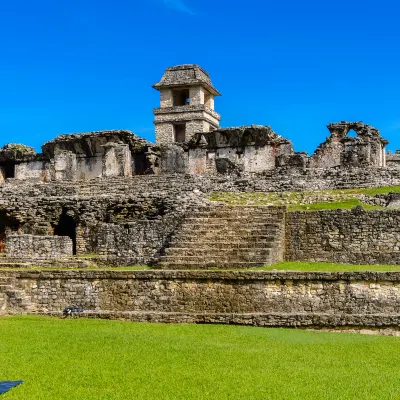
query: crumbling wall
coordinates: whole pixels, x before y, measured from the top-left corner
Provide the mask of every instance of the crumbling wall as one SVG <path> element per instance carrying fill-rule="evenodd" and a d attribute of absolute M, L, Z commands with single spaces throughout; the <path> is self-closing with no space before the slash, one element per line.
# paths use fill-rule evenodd
<path fill-rule="evenodd" d="M 362 166 L 375 167 L 383 167 L 386 165 L 385 156 L 385 147 L 388 142 L 380 136 L 380 132 L 375 128 L 361 122 L 349 122 L 343 121 L 339 123 L 332 123 L 327 126 L 330 132 L 330 137 L 316 149 L 315 153 L 309 158 L 308 168 L 327 168 L 339 166 L 346 167 L 358 167 Z M 348 133 L 352 130 L 357 134 L 357 137 L 347 137 Z"/>
<path fill-rule="evenodd" d="M 103 159 L 103 167 L 102 174 L 104 177 L 121 176 L 132 176 L 132 158 L 130 150 L 128 145 L 112 143 L 109 143 L 105 145 L 104 144 L 105 152 Z"/>
<path fill-rule="evenodd" d="M 386 162 L 388 167 L 399 168 L 400 168 L 400 150 L 399 150 L 394 154 L 387 154 L 386 157 Z"/>
<path fill-rule="evenodd" d="M 168 174 L 179 173 L 186 173 L 188 170 L 188 153 L 184 151 L 184 147 L 177 145 L 171 145 L 167 146 L 161 146 L 159 151 L 160 155 L 160 166 L 162 173 Z"/>
<path fill-rule="evenodd" d="M 54 172 L 53 179 L 60 181 L 76 180 L 77 176 L 77 159 L 76 154 L 71 151 L 63 150 L 58 150 L 54 156 Z"/>
<path fill-rule="evenodd" d="M 8 235 L 6 243 L 6 257 L 13 259 L 42 260 L 58 260 L 67 258 L 73 256 L 73 242 L 69 237 L 61 236 L 45 236 L 23 235 Z"/>
<path fill-rule="evenodd" d="M 98 254 L 106 259 L 107 264 L 128 265 L 150 265 L 156 262 L 164 249 L 170 241 L 172 235 L 178 228 L 181 222 L 182 217 L 178 214 L 174 216 L 165 217 L 154 220 L 139 220 L 135 222 L 122 223 L 118 224 L 102 224 L 98 226 L 97 239 L 97 250 Z"/>
<path fill-rule="evenodd" d="M 121 130 L 107 131 L 91 132 L 79 134 L 61 135 L 53 140 L 46 143 L 42 146 L 44 156 L 51 160 L 51 164 L 52 180 L 89 180 L 101 177 L 126 176 L 132 176 L 133 170 L 133 160 L 137 159 L 136 154 L 145 159 L 145 155 L 151 145 L 147 140 L 138 137 L 129 131 Z M 143 173 L 143 166 L 138 167 L 138 173 Z"/>
<path fill-rule="evenodd" d="M 85 311 L 82 316 L 151 322 L 188 323 L 226 323 L 262 326 L 340 328 L 399 329 L 400 321 L 400 272 L 363 272 L 331 273 L 268 271 L 72 271 L 0 271 L 0 277 L 10 282 L 9 286 L 3 285 L 0 289 L 4 303 L 2 308 L 4 313 L 54 313 L 59 316 L 64 308 L 71 304 L 81 306 Z M 25 301 L 21 304 L 12 300 L 15 292 Z"/>
<path fill-rule="evenodd" d="M 203 132 L 194 135 L 188 144 L 189 158 L 189 172 L 195 174 L 204 174 L 216 172 L 224 174 L 236 172 L 256 173 L 275 169 L 276 163 L 276 157 L 282 154 L 290 154 L 293 152 L 291 142 L 276 134 L 270 127 L 258 126 L 254 126 L 222 129 L 215 130 L 208 133 Z"/>
<path fill-rule="evenodd" d="M 50 170 L 49 162 L 42 160 L 34 161 L 29 161 L 20 163 L 15 165 L 15 179 L 22 180 L 38 180 L 44 182 L 48 181 L 50 178 L 50 173 L 49 168 Z"/>
<path fill-rule="evenodd" d="M 294 212 L 287 213 L 286 222 L 286 251 L 285 258 L 289 261 L 320 261 L 359 264 L 379 264 L 400 265 L 400 211 L 376 210 L 365 211 L 360 206 L 351 210 L 333 210 Z"/>

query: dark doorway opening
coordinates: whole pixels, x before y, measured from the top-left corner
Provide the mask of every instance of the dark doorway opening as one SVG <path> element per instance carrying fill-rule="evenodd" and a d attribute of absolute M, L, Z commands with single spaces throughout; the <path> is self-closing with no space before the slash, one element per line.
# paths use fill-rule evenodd
<path fill-rule="evenodd" d="M 15 164 L 13 163 L 7 162 L 2 165 L 4 169 L 4 176 L 6 179 L 9 178 L 15 178 Z"/>
<path fill-rule="evenodd" d="M 181 143 L 185 142 L 186 138 L 186 124 L 182 123 L 184 124 L 175 124 L 174 127 L 174 141 L 177 143 Z"/>
<path fill-rule="evenodd" d="M 133 170 L 134 175 L 140 175 L 144 174 L 147 169 L 146 162 L 146 157 L 144 153 L 137 153 L 133 155 L 134 161 L 134 172 Z"/>
<path fill-rule="evenodd" d="M 6 240 L 7 230 L 16 231 L 18 230 L 18 222 L 12 218 L 8 217 L 4 211 L 0 210 L 0 253 L 5 253 L 6 249 Z"/>
<path fill-rule="evenodd" d="M 74 218 L 67 214 L 65 210 L 63 210 L 58 223 L 55 227 L 54 230 L 54 235 L 61 236 L 67 236 L 71 238 L 73 243 L 73 254 L 76 255 L 76 223 L 74 219 Z"/>

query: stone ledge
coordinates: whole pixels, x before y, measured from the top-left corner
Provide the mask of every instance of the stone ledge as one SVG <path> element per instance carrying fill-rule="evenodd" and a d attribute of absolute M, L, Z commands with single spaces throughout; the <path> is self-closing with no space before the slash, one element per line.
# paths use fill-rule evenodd
<path fill-rule="evenodd" d="M 379 272 L 375 271 L 339 272 L 308 272 L 286 271 L 228 271 L 196 270 L 150 270 L 128 271 L 85 270 L 79 271 L 57 270 L 26 270 L 20 271 L 10 270 L 0 270 L 0 277 L 10 277 L 18 279 L 103 279 L 123 280 L 125 279 L 152 280 L 157 280 L 161 279 L 170 280 L 197 280 L 248 281 L 272 281 L 276 280 L 315 281 L 381 281 L 400 282 L 400 271 Z"/>
<path fill-rule="evenodd" d="M 182 313 L 166 312 L 100 311 L 86 311 L 73 316 L 80 318 L 94 318 L 114 320 L 126 320 L 136 322 L 169 323 L 223 324 L 246 325 L 265 327 L 285 327 L 298 328 L 302 327 L 313 328 L 326 327 L 345 328 L 390 328 L 398 330 L 400 326 L 400 314 L 354 314 L 302 313 L 273 313 L 269 314 L 263 313 L 247 313 L 243 314 L 223 313 Z M 63 312 L 40 312 L 35 314 L 46 316 L 61 317 Z"/>

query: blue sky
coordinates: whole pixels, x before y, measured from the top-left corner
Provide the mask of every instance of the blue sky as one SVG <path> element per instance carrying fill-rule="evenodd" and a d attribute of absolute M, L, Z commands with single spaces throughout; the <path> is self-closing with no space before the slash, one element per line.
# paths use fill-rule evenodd
<path fill-rule="evenodd" d="M 158 93 L 150 87 L 161 77 L 165 67 L 186 63 L 197 63 L 210 72 L 214 85 L 224 95 L 216 100 L 216 110 L 222 114 L 221 126 L 256 124 L 269 125 L 278 133 L 292 140 L 296 150 L 312 152 L 327 135 L 326 123 L 344 120 L 361 120 L 380 129 L 383 136 L 391 142 L 390 149 L 400 149 L 400 25 L 398 21 L 400 5 L 397 1 L 345 0 L 249 0 L 245 1 L 233 0 L 68 0 L 14 0 L 0 2 L 0 145 L 10 142 L 25 143 L 39 150 L 41 144 L 59 134 L 106 129 L 128 129 L 154 142 L 152 107 L 158 107 Z"/>

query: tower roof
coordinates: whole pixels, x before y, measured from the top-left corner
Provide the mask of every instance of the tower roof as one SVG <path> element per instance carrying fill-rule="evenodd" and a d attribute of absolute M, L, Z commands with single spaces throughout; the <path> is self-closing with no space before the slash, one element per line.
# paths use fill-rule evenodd
<path fill-rule="evenodd" d="M 195 64 L 185 64 L 177 66 L 171 67 L 166 69 L 160 81 L 152 87 L 158 90 L 165 87 L 174 87 L 192 85 L 200 85 L 205 87 L 208 91 L 216 96 L 222 95 L 213 87 L 209 74 L 199 66 Z"/>

